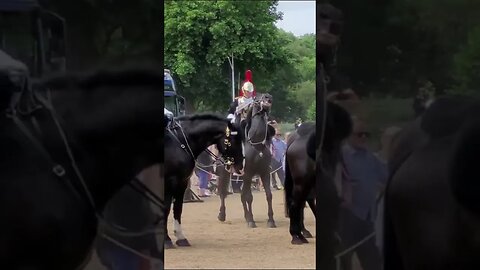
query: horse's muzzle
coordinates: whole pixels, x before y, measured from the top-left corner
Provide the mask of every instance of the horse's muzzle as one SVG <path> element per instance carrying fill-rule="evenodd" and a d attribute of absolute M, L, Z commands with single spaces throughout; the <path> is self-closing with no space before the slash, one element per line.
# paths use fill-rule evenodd
<path fill-rule="evenodd" d="M 261 102 L 261 104 L 263 107 L 270 108 L 272 106 L 272 102 L 269 100 L 265 100 Z"/>

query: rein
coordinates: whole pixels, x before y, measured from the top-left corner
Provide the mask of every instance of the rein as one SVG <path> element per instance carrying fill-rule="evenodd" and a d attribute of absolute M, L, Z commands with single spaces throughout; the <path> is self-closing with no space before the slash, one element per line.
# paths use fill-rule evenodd
<path fill-rule="evenodd" d="M 247 126 L 245 126 L 245 132 L 247 139 L 248 142 L 253 146 L 260 144 L 265 145 L 268 133 L 268 123 L 267 118 L 268 112 L 264 110 L 263 105 L 263 101 L 257 101 L 253 104 L 260 104 L 260 110 L 251 116 L 251 118 L 252 120 L 254 116 L 259 115 L 263 112 L 266 114 L 263 116 L 265 123 L 265 132 L 264 139 L 261 141 L 257 142 L 253 142 L 249 135 L 249 132 L 247 132 Z M 252 129 L 250 128 L 248 131 L 249 131 Z"/>
<path fill-rule="evenodd" d="M 183 129 L 179 122 L 175 121 L 173 128 L 175 130 L 175 134 L 172 130 L 172 128 L 166 128 L 173 137 L 179 143 L 181 148 L 185 150 L 192 158 L 194 161 L 196 168 L 199 168 L 197 159 L 194 154 L 191 148 L 187 138 Z M 225 155 L 219 156 L 216 155 L 208 149 L 203 150 L 208 153 L 208 154 L 215 159 L 215 162 L 218 162 L 223 165 L 226 170 L 228 170 L 227 167 L 230 167 L 234 162 L 233 157 L 223 156 Z M 236 135 L 239 133 L 230 131 L 227 125 L 226 133 L 226 137 L 224 143 L 226 146 L 225 152 L 228 152 L 228 148 L 231 147 L 230 135 Z M 176 130 L 177 126 L 180 130 L 185 143 L 182 143 L 178 137 L 178 133 Z"/>

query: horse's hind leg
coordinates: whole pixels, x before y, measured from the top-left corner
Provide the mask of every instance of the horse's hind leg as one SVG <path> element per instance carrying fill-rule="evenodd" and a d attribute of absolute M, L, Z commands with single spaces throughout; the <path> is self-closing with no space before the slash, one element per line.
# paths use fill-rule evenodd
<path fill-rule="evenodd" d="M 183 234 L 183 231 L 181 225 L 181 216 L 183 208 L 183 200 L 184 196 L 183 195 L 186 189 L 182 188 L 183 192 L 179 193 L 176 194 L 173 208 L 174 216 L 174 232 L 175 236 L 177 239 L 176 244 L 179 246 L 190 246 L 190 244 Z"/>
<path fill-rule="evenodd" d="M 303 211 L 301 213 L 301 219 L 302 235 L 306 238 L 313 238 L 313 235 L 305 228 L 304 221 L 304 210 L 305 212 L 304 208 Z M 316 211 L 316 207 L 315 204 L 314 199 L 307 199 L 308 204 L 310 207 L 314 215 L 315 215 Z"/>
<path fill-rule="evenodd" d="M 270 228 L 276 228 L 275 222 L 273 216 L 272 195 L 272 194 L 270 186 L 270 176 L 271 176 L 269 172 L 268 172 L 261 174 L 261 180 L 265 190 L 266 198 L 268 205 L 268 219 L 267 226 Z"/>
<path fill-rule="evenodd" d="M 301 244 L 308 243 L 308 240 L 302 235 L 303 219 L 303 214 L 305 203 L 305 201 L 303 201 L 297 196 L 295 196 L 295 190 L 294 195 L 291 203 L 289 207 L 290 221 L 290 228 L 289 230 L 292 237 L 291 243 L 295 245 L 299 245 Z"/>
<path fill-rule="evenodd" d="M 304 216 L 304 210 L 308 194 L 308 189 L 305 188 L 305 186 L 297 185 L 293 185 L 292 192 L 291 200 L 289 208 L 290 216 L 290 233 L 292 237 L 291 243 L 297 245 L 301 244 L 308 243 L 308 241 L 301 232 L 304 228 L 303 220 Z"/>
<path fill-rule="evenodd" d="M 248 175 L 249 176 L 245 175 L 243 181 L 241 196 L 241 199 L 244 210 L 244 216 L 249 227 L 252 228 L 256 228 L 256 226 L 255 222 L 253 218 L 253 211 L 252 207 L 253 197 L 251 189 L 251 185 L 252 177 Z"/>

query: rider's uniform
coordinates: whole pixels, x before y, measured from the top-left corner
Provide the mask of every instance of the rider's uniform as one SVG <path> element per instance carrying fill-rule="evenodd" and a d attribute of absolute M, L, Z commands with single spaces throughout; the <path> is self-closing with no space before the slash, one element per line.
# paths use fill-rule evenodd
<path fill-rule="evenodd" d="M 164 113 L 165 123 L 165 127 L 169 126 L 174 116 L 174 114 L 170 111 L 168 109 L 164 108 Z"/>
<path fill-rule="evenodd" d="M 235 123 L 240 124 L 240 121 L 244 119 L 246 116 L 247 109 L 249 105 L 253 103 L 256 93 L 254 86 L 251 80 L 252 74 L 250 70 L 247 70 L 245 75 L 246 79 L 243 84 L 241 89 L 240 94 L 230 105 L 227 118 L 232 119 L 232 122 Z M 250 93 L 250 97 L 246 97 L 246 92 Z"/>

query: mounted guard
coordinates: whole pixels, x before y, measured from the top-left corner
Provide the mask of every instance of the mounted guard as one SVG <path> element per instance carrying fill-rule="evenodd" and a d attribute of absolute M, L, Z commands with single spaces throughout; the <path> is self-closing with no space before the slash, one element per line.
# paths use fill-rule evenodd
<path fill-rule="evenodd" d="M 256 93 L 255 88 L 252 81 L 252 73 L 250 69 L 245 72 L 245 79 L 240 90 L 239 96 L 235 98 L 235 99 L 230 105 L 227 118 L 232 119 L 232 122 L 240 125 L 240 123 L 246 116 L 247 110 L 254 101 L 256 97 Z"/>

